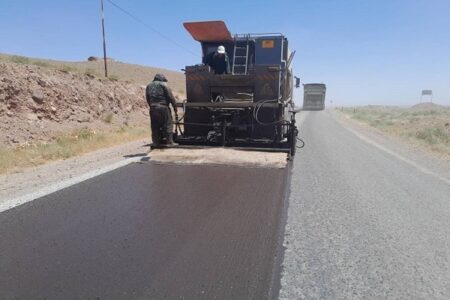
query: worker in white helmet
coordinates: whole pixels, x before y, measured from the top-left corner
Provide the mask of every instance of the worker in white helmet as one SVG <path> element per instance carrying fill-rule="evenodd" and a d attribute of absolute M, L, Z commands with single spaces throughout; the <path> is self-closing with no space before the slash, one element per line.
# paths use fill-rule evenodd
<path fill-rule="evenodd" d="M 204 62 L 204 63 L 208 65 L 213 69 L 215 74 L 229 74 L 230 72 L 230 66 L 229 59 L 224 46 L 220 45 L 217 49 L 216 51 L 210 53 L 205 57 Z"/>

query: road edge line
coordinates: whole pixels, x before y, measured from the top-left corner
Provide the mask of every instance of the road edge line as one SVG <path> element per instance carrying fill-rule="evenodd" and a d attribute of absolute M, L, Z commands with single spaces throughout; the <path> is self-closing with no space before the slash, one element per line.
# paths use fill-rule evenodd
<path fill-rule="evenodd" d="M 338 121 L 340 125 L 352 133 L 360 139 L 368 144 L 373 146 L 384 152 L 389 154 L 394 157 L 415 168 L 423 173 L 431 176 L 444 182 L 450 186 L 450 179 L 442 176 L 426 168 L 407 158 L 398 153 L 395 152 L 381 145 L 353 129 L 343 125 L 342 123 Z"/>
<path fill-rule="evenodd" d="M 141 159 L 141 157 L 137 157 L 135 158 L 130 158 L 123 160 L 117 162 L 95 170 L 86 173 L 81 175 L 74 178 L 67 179 L 63 181 L 56 183 L 46 187 L 41 188 L 34 192 L 29 193 L 24 195 L 9 199 L 0 203 L 0 213 L 7 211 L 21 205 L 32 201 L 71 186 L 103 174 L 109 172 L 118 168 L 123 167 L 134 162 L 139 162 Z"/>

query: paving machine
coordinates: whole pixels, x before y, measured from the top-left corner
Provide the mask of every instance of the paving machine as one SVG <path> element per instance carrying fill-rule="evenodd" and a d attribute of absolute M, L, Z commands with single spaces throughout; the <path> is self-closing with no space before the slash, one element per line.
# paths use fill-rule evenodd
<path fill-rule="evenodd" d="M 230 74 L 216 75 L 207 64 L 185 66 L 186 88 L 187 99 L 178 105 L 184 108 L 184 117 L 176 122 L 176 142 L 183 146 L 219 146 L 270 151 L 282 151 L 294 156 L 298 132 L 295 121 L 296 110 L 294 105 L 293 96 L 294 84 L 297 88 L 300 83 L 298 78 L 294 77 L 291 65 L 295 52 L 289 52 L 288 39 L 280 33 L 258 34 L 241 34 L 231 35 L 223 21 L 208 21 L 206 22 L 188 22 L 183 25 L 194 39 L 200 42 L 203 58 L 223 44 L 229 57 L 230 67 Z"/>

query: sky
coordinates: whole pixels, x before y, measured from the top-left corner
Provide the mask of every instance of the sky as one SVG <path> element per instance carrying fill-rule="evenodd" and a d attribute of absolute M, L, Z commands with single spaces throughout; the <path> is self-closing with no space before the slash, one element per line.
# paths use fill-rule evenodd
<path fill-rule="evenodd" d="M 450 106 L 450 0 L 290 0 L 268 1 L 244 0 L 234 1 L 174 0 L 170 1 L 120 0 L 105 0 L 105 19 L 108 56 L 120 61 L 175 70 L 200 62 L 200 46 L 185 30 L 181 23 L 188 21 L 223 20 L 232 33 L 281 32 L 288 38 L 291 50 L 297 50 L 293 64 L 295 73 L 303 83 L 319 82 L 327 84 L 327 102 L 332 101 L 334 105 L 413 105 L 420 101 L 421 90 L 430 88 L 433 92 L 433 102 Z M 100 0 L 0 0 L 0 53 L 4 53 L 61 60 L 81 61 L 90 56 L 102 56 Z M 112 5 L 109 1 L 113 1 L 146 24 L 141 24 Z M 301 103 L 302 89 L 297 89 L 296 102 Z"/>

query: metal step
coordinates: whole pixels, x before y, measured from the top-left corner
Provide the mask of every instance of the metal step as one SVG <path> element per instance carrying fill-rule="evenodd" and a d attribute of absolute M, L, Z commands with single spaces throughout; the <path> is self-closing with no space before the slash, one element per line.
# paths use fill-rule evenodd
<path fill-rule="evenodd" d="M 236 74 L 243 75 L 247 74 L 248 66 L 249 44 L 249 37 L 247 37 L 247 40 L 243 41 L 237 41 L 235 36 L 235 42 L 234 46 L 233 59 L 232 74 Z M 243 55 L 242 50 L 245 50 L 245 55 Z M 245 47 L 241 45 L 245 43 Z M 238 55 L 238 51 L 241 51 L 239 55 Z M 236 63 L 238 62 L 238 59 L 240 63 Z"/>

